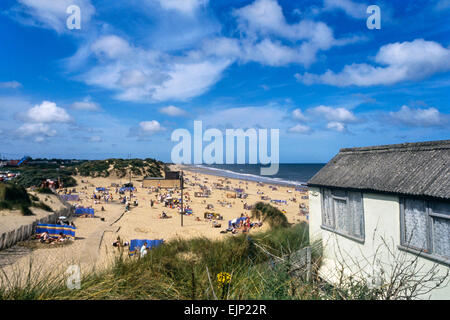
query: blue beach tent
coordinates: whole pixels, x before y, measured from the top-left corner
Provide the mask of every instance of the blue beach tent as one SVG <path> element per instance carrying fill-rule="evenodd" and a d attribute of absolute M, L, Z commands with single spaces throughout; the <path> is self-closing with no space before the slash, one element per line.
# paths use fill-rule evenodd
<path fill-rule="evenodd" d="M 138 239 L 134 239 L 130 241 L 129 251 L 129 255 L 131 256 L 139 253 L 141 248 L 144 244 L 146 241 L 147 245 L 147 248 L 152 249 L 150 248 L 156 247 L 162 244 L 164 240 L 163 239 L 155 240 Z"/>
<path fill-rule="evenodd" d="M 76 208 L 74 214 L 77 215 L 81 215 L 88 214 L 94 216 L 94 212 L 95 212 L 93 208 Z"/>

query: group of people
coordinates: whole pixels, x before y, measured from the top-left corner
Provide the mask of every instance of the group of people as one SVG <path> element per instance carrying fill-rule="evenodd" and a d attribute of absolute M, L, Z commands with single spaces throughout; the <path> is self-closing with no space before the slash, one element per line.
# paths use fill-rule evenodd
<path fill-rule="evenodd" d="M 68 240 L 69 238 L 61 232 L 57 237 L 54 237 L 50 236 L 48 232 L 46 231 L 41 234 L 38 234 L 38 238 L 41 243 L 47 243 L 51 244 L 64 242 Z"/>

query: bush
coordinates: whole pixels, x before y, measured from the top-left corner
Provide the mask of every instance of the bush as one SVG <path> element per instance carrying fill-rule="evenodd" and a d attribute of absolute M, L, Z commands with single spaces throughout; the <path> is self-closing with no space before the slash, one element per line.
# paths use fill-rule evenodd
<path fill-rule="evenodd" d="M 37 189 L 38 194 L 39 193 L 46 194 L 53 194 L 53 191 L 49 188 L 41 188 Z"/>
<path fill-rule="evenodd" d="M 288 227 L 288 221 L 285 215 L 277 208 L 269 204 L 263 202 L 259 202 L 255 204 L 252 210 L 252 217 L 263 221 L 264 222 L 268 222 L 271 227 Z"/>
<path fill-rule="evenodd" d="M 29 206 L 25 205 L 22 204 L 20 207 L 21 213 L 25 216 L 29 216 L 33 215 L 33 213 L 29 208 Z"/>

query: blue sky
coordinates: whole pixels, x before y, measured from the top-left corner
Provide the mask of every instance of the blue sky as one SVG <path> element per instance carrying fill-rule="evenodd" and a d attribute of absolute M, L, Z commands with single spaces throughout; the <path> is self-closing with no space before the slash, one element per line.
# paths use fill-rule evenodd
<path fill-rule="evenodd" d="M 169 139 L 176 128 L 193 129 L 193 120 L 202 120 L 205 128 L 280 128 L 280 163 L 327 162 L 340 148 L 446 139 L 450 139 L 450 0 L 409 1 L 293 0 L 123 0 L 1 0 L 0 11 L 0 157 L 15 158 L 23 156 L 100 159 L 111 157 L 153 157 L 169 162 L 172 147 L 176 144 Z M 68 30 L 66 8 L 75 4 L 81 8 L 81 29 Z M 381 29 L 367 29 L 368 5 L 378 5 L 381 10 Z"/>

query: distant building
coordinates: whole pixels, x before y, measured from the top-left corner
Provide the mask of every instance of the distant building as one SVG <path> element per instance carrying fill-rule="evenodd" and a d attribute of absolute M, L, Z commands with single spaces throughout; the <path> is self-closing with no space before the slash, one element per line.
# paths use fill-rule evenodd
<path fill-rule="evenodd" d="M 152 187 L 163 188 L 171 189 L 172 188 L 180 188 L 180 172 L 176 171 L 166 171 L 165 173 L 165 177 L 147 177 L 143 179 L 143 187 L 146 188 Z"/>
<path fill-rule="evenodd" d="M 359 148 L 343 149 L 308 182 L 310 207 L 309 219 L 310 239 L 322 239 L 324 257 L 320 275 L 331 282 L 337 281 L 337 270 L 344 266 L 345 274 L 371 274 L 372 278 L 367 281 L 380 285 L 387 273 L 382 271 L 392 270 L 394 256 L 410 261 L 416 258 L 422 273 L 436 264 L 438 275 L 442 275 L 449 270 L 450 264 L 450 140 Z M 433 291 L 422 298 L 441 299 L 450 299 L 450 284 Z"/>

